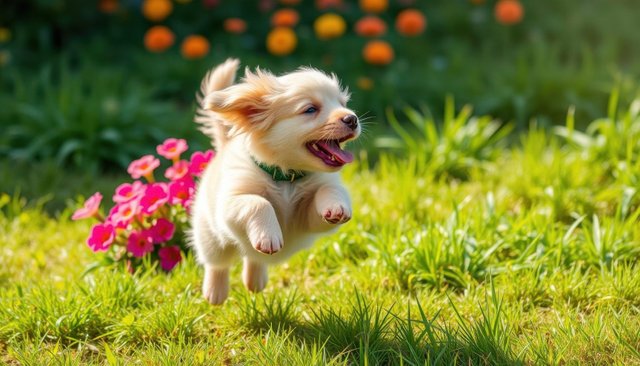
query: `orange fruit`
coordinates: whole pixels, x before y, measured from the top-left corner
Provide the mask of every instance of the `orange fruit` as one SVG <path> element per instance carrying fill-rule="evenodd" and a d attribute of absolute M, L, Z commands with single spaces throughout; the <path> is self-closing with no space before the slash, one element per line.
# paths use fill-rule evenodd
<path fill-rule="evenodd" d="M 359 3 L 360 7 L 364 12 L 375 13 L 379 13 L 383 12 L 387 9 L 388 5 L 388 0 L 360 0 Z"/>
<path fill-rule="evenodd" d="M 399 13 L 396 19 L 396 28 L 399 33 L 406 36 L 415 36 L 421 34 L 425 30 L 427 22 L 425 17 L 423 13 L 417 10 L 413 9 L 406 9 Z"/>
<path fill-rule="evenodd" d="M 386 23 L 381 19 L 376 16 L 370 15 L 362 18 L 356 22 L 355 27 L 355 32 L 359 35 L 365 37 L 377 37 L 382 35 L 386 33 L 387 27 Z"/>
<path fill-rule="evenodd" d="M 365 61 L 371 64 L 376 65 L 386 65 L 392 62 L 395 55 L 393 49 L 388 42 L 380 40 L 375 40 L 367 43 L 363 50 L 363 57 Z"/>
<path fill-rule="evenodd" d="M 272 26 L 277 27 L 294 27 L 298 23 L 299 19 L 299 15 L 297 11 L 293 9 L 286 8 L 278 10 L 273 14 L 271 18 L 271 22 Z"/>
<path fill-rule="evenodd" d="M 241 34 L 245 32 L 247 28 L 247 24 L 246 23 L 243 19 L 237 18 L 229 18 L 224 21 L 223 26 L 224 30 L 229 33 L 237 34 Z"/>
<path fill-rule="evenodd" d="M 270 53 L 274 55 L 281 56 L 287 55 L 293 52 L 297 45 L 297 37 L 295 33 L 292 29 L 285 27 L 275 27 L 267 36 L 266 45 L 267 49 Z"/>
<path fill-rule="evenodd" d="M 523 18 L 524 14 L 524 10 L 521 4 L 518 0 L 499 0 L 496 4 L 494 9 L 494 13 L 496 20 L 500 23 L 504 25 L 511 25 L 519 23 Z"/>
<path fill-rule="evenodd" d="M 330 39 L 337 38 L 343 35 L 346 29 L 346 23 L 344 19 L 339 15 L 331 13 L 327 13 L 322 15 L 315 20 L 314 24 L 314 28 L 316 35 L 319 39 L 325 40 Z"/>
<path fill-rule="evenodd" d="M 207 55 L 209 51 L 210 47 L 209 41 L 204 37 L 200 35 L 190 35 L 185 38 L 182 43 L 181 48 L 181 52 L 184 58 L 189 59 L 196 59 L 201 58 Z"/>
<path fill-rule="evenodd" d="M 142 12 L 145 17 L 150 20 L 158 22 L 163 20 L 167 18 L 173 10 L 173 6 L 170 0 L 144 0 L 142 7 Z"/>
<path fill-rule="evenodd" d="M 147 30 L 144 36 L 144 44 L 146 49 L 152 52 L 162 52 L 166 50 L 171 47 L 174 43 L 175 37 L 173 33 L 168 27 L 159 25 L 158 26 L 154 26 Z"/>

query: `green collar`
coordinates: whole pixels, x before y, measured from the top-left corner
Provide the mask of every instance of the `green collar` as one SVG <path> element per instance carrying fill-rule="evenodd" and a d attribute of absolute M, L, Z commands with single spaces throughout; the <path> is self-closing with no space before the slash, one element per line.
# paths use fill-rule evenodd
<path fill-rule="evenodd" d="M 293 182 L 297 180 L 305 177 L 308 173 L 303 171 L 290 170 L 286 172 L 280 168 L 274 165 L 268 165 L 262 162 L 257 161 L 255 158 L 253 160 L 258 167 L 271 176 L 274 181 L 284 181 Z"/>

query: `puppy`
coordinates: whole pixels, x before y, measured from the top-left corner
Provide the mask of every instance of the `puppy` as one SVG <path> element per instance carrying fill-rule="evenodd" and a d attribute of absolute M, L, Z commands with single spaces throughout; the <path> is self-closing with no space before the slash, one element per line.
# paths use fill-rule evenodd
<path fill-rule="evenodd" d="M 217 154 L 204 172 L 198 188 L 192 211 L 192 241 L 199 261 L 204 267 L 203 295 L 211 304 L 222 304 L 227 297 L 229 290 L 229 267 L 239 258 L 243 259 L 243 281 L 247 289 L 254 292 L 262 291 L 268 282 L 267 266 L 283 261 L 301 249 L 308 248 L 320 234 L 334 230 L 351 219 L 352 211 L 349 195 L 341 183 L 338 171 L 353 160 L 353 155 L 343 149 L 344 144 L 360 136 L 361 128 L 356 114 L 345 106 L 350 96 L 340 85 L 335 75 L 329 76 L 315 69 L 305 68 L 280 76 L 258 69 L 254 72 L 247 69 L 241 83 L 233 84 L 239 64 L 238 60 L 230 59 L 208 73 L 203 80 L 198 100 L 200 105 L 195 120 L 202 125 L 202 130 L 212 138 Z"/>

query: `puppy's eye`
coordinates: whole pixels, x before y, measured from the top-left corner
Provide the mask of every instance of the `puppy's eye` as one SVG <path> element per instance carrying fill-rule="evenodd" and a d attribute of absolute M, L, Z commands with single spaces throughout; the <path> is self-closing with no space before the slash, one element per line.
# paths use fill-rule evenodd
<path fill-rule="evenodd" d="M 309 107 L 303 111 L 303 114 L 313 114 L 317 112 L 318 110 L 315 106 L 311 106 Z"/>

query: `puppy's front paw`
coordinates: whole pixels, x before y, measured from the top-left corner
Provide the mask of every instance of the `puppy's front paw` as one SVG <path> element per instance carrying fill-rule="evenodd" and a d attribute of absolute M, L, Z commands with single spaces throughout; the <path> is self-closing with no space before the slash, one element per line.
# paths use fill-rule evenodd
<path fill-rule="evenodd" d="M 340 203 L 336 203 L 331 205 L 327 208 L 322 211 L 322 217 L 324 221 L 330 224 L 341 224 L 346 222 L 351 219 L 351 211 L 349 207 Z"/>
<path fill-rule="evenodd" d="M 282 249 L 283 245 L 283 240 L 281 235 L 270 234 L 266 233 L 257 233 L 257 235 L 250 236 L 251 243 L 254 249 L 262 253 L 267 254 L 272 254 L 276 253 Z"/>

